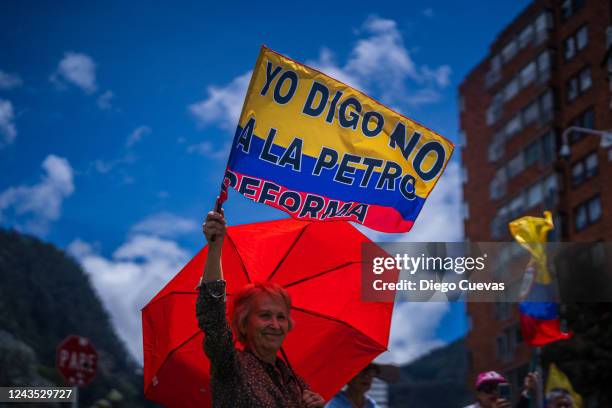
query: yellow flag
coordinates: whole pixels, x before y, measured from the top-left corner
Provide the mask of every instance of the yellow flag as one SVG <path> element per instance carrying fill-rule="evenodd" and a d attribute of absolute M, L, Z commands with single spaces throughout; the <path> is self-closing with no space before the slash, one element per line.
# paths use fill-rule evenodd
<path fill-rule="evenodd" d="M 510 232 L 514 239 L 530 253 L 532 257 L 532 261 L 537 265 L 535 281 L 542 284 L 548 284 L 552 281 L 547 266 L 547 259 L 544 245 L 546 244 L 548 232 L 554 228 L 552 217 L 550 211 L 544 211 L 544 218 L 529 216 L 522 217 L 508 223 Z"/>
<path fill-rule="evenodd" d="M 547 393 L 554 389 L 562 389 L 568 391 L 572 397 L 575 408 L 583 408 L 583 402 L 582 398 L 579 394 L 575 392 L 569 380 L 565 374 L 553 363 L 551 363 L 549 368 L 549 372 L 548 377 L 546 384 L 545 391 Z"/>

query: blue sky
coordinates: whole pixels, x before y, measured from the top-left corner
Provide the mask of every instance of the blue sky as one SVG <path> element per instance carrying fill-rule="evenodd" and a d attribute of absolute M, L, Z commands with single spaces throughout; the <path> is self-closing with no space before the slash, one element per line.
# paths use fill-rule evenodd
<path fill-rule="evenodd" d="M 0 19 L 0 194 L 0 224 L 39 236 L 71 251 L 90 274 L 119 331 L 135 355 L 140 355 L 138 309 L 204 244 L 198 226 L 216 196 L 232 132 L 248 78 L 262 44 L 356 85 L 367 93 L 452 140 L 457 142 L 457 86 L 470 69 L 485 56 L 497 33 L 528 4 L 522 1 L 502 2 L 406 1 L 361 3 L 340 1 L 291 4 L 284 2 L 181 3 L 172 5 L 160 2 L 108 2 L 104 3 L 5 1 Z M 391 359 L 402 362 L 464 333 L 466 323 L 462 305 L 404 305 L 399 306 L 394 328 Z M 372 238 L 420 241 L 461 240 L 459 168 L 456 157 L 430 198 L 413 231 L 404 238 L 371 233 Z M 232 224 L 286 217 L 283 213 L 232 194 L 225 209 Z"/>

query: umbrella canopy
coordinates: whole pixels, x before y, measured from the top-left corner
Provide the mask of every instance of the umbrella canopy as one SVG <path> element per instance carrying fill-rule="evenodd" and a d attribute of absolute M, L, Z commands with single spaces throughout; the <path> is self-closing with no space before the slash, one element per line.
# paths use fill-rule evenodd
<path fill-rule="evenodd" d="M 223 246 L 222 261 L 224 276 L 227 282 L 228 316 L 232 313 L 233 294 L 241 287 L 254 281 L 273 281 L 284 287 L 292 297 L 291 315 L 296 324 L 283 343 L 283 350 L 296 373 L 304 378 L 313 390 L 319 393 L 327 400 L 332 396 L 359 371 L 387 347 L 393 308 L 393 303 L 361 302 L 361 245 L 371 241 L 349 224 L 344 222 L 307 222 L 287 219 L 282 220 L 229 227 Z M 146 398 L 167 406 L 199 407 L 212 405 L 209 385 L 209 363 L 202 347 L 204 335 L 197 325 L 195 306 L 197 295 L 195 287 L 202 274 L 208 247 L 204 247 L 142 310 L 144 353 L 144 385 Z M 362 273 L 372 273 L 367 264 Z"/>

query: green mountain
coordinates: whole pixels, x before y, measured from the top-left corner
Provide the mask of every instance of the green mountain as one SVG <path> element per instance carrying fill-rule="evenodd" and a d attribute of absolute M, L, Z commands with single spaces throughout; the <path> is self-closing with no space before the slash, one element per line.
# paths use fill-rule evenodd
<path fill-rule="evenodd" d="M 75 334 L 89 338 L 96 347 L 99 357 L 96 377 L 89 385 L 79 390 L 79 407 L 91 406 L 99 400 L 104 398 L 118 401 L 113 406 L 137 407 L 147 405 L 142 394 L 142 369 L 129 355 L 124 345 L 113 330 L 109 317 L 92 287 L 88 277 L 77 263 L 63 251 L 34 237 L 0 229 L 0 386 L 32 386 L 37 385 L 64 386 L 63 379 L 55 368 L 56 346 L 68 335 Z"/>
<path fill-rule="evenodd" d="M 400 379 L 397 383 L 389 385 L 389 402 L 391 407 L 418 407 L 455 408 L 467 405 L 471 402 L 472 395 L 466 386 L 465 381 L 467 374 L 467 365 L 465 344 L 463 339 L 459 339 L 443 347 L 434 350 L 409 364 L 402 366 Z"/>

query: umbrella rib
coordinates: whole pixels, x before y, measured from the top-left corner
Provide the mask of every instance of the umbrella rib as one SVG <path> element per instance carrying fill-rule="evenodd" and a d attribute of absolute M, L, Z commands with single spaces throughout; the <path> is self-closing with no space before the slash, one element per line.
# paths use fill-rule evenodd
<path fill-rule="evenodd" d="M 163 362 L 157 370 L 154 375 L 154 377 L 158 375 L 157 374 L 161 372 L 166 364 L 170 359 L 175 352 L 176 351 L 186 344 L 202 332 L 203 331 L 199 330 L 197 332 L 192 335 L 187 339 L 183 342 L 171 350 L 170 351 L 166 356 L 166 357 Z M 150 382 L 147 387 L 145 394 L 147 393 L 152 385 Z"/>
<path fill-rule="evenodd" d="M 172 291 L 165 294 L 151 303 L 149 303 L 139 310 L 142 312 L 150 306 L 151 306 L 164 299 L 171 295 L 194 295 L 198 296 L 199 292 L 197 291 Z M 229 292 L 226 289 L 226 296 L 233 296 L 233 293 Z"/>
<path fill-rule="evenodd" d="M 270 274 L 267 279 L 267 281 L 270 281 L 275 274 L 291 252 L 304 233 L 305 231 L 311 224 L 307 224 L 299 233 L 297 237 L 277 264 L 273 271 Z"/>
<path fill-rule="evenodd" d="M 331 268 L 327 270 L 323 271 L 311 276 L 307 277 L 301 279 L 282 286 L 285 288 L 291 287 L 304 282 L 321 276 L 332 272 L 343 268 L 352 264 L 358 263 L 360 263 L 356 261 L 352 261 L 350 262 L 346 262 L 340 265 Z"/>
<path fill-rule="evenodd" d="M 299 311 L 306 314 L 326 320 L 332 321 L 339 324 L 343 325 L 364 335 L 366 335 L 363 332 L 352 325 L 346 322 L 336 318 L 323 314 L 309 310 L 298 307 L 292 306 L 291 308 L 294 310 Z M 384 349 L 387 350 L 387 346 L 381 344 L 375 340 L 372 340 L 377 344 Z"/>
<path fill-rule="evenodd" d="M 140 309 L 141 311 L 142 312 L 149 307 L 171 295 L 177 294 L 178 295 L 190 295 L 188 294 L 196 295 L 199 293 L 198 292 L 194 290 L 195 291 L 172 291 L 167 293 L 151 302 L 147 303 L 145 306 Z"/>
<path fill-rule="evenodd" d="M 235 250 L 240 260 L 240 265 L 248 283 L 251 283 L 251 280 L 247 270 L 246 270 L 244 261 L 242 256 L 237 246 L 229 234 L 227 234 L 227 239 L 228 237 Z"/>

